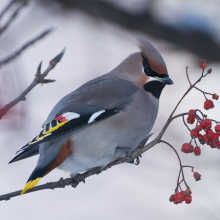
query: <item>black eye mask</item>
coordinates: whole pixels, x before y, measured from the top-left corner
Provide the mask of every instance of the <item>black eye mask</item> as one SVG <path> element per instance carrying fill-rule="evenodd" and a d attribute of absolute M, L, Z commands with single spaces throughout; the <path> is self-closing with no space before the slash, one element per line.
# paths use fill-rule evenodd
<path fill-rule="evenodd" d="M 168 76 L 165 74 L 159 74 L 152 70 L 146 58 L 142 55 L 143 59 L 142 64 L 143 62 L 143 70 L 146 75 L 150 77 L 154 77 L 163 78 Z"/>

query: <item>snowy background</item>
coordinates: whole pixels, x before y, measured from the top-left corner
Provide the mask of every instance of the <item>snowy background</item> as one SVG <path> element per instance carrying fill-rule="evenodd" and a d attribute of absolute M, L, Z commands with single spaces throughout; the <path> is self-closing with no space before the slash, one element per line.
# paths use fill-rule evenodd
<path fill-rule="evenodd" d="M 8 103 L 22 92 L 32 81 L 38 65 L 43 59 L 43 71 L 47 66 L 49 61 L 66 47 L 67 49 L 61 62 L 49 74 L 47 78 L 56 80 L 56 82 L 34 88 L 27 96 L 27 100 L 20 103 L 14 108 L 0 122 L 0 195 L 22 189 L 36 164 L 38 156 L 8 165 L 16 151 L 38 134 L 44 121 L 52 108 L 62 97 L 90 79 L 101 75 L 111 70 L 130 54 L 138 51 L 129 34 L 139 35 L 151 41 L 161 53 L 167 65 L 170 78 L 174 81 L 174 85 L 165 87 L 160 99 L 160 108 L 157 120 L 152 131 L 155 137 L 165 123 L 169 115 L 182 95 L 189 88 L 185 73 L 186 66 L 189 66 L 189 72 L 192 83 L 202 74 L 197 64 L 201 58 L 188 51 L 169 42 L 139 32 L 126 29 L 116 24 L 92 17 L 85 12 L 78 10 L 66 10 L 56 3 L 51 3 L 46 6 L 34 0 L 25 8 L 16 20 L 0 39 L 0 60 L 18 48 L 24 43 L 48 27 L 55 26 L 56 30 L 51 34 L 28 49 L 13 62 L 0 68 L 0 106 Z M 176 206 L 169 202 L 169 197 L 174 191 L 179 168 L 177 159 L 173 151 L 168 147 L 162 144 L 156 146 L 144 154 L 139 166 L 124 164 L 113 168 L 97 176 L 86 179 L 86 184 L 81 183 L 77 188 L 67 187 L 65 189 L 45 190 L 13 198 L 8 201 L 0 202 L 1 219 L 6 220 L 16 219 L 29 220 L 41 219 L 66 220 L 74 219 L 85 220 L 89 219 L 102 220 L 136 219 L 191 220 L 197 219 L 204 220 L 210 219 L 215 220 L 219 219 L 220 191 L 218 187 L 220 180 L 219 167 L 220 150 L 212 149 L 208 146 L 202 146 L 202 155 L 196 158 L 193 154 L 187 155 L 180 152 L 182 144 L 190 140 L 189 134 L 181 119 L 177 119 L 170 126 L 163 138 L 173 144 L 180 154 L 184 164 L 195 166 L 195 170 L 203 176 L 200 182 L 195 181 L 190 170 L 185 170 L 186 179 L 192 191 L 193 202 L 189 205 L 181 204 Z M 218 42 L 220 33 L 219 20 L 220 2 L 215 0 L 205 1 L 160 0 L 155 2 L 150 12 L 162 23 L 184 29 L 202 29 L 212 34 Z M 199 88 L 208 92 L 220 94 L 220 63 L 209 62 L 207 66 L 213 68 L 213 73 L 199 84 Z M 192 108 L 203 108 L 204 96 L 195 90 L 183 101 L 177 113 L 186 112 Z M 140 0 L 108 1 L 127 10 L 137 13 L 147 7 L 150 1 Z M 62 177 L 68 177 L 68 174 L 55 170 L 40 180 L 40 184 L 58 180 Z M 219 102 L 214 102 L 217 108 L 205 112 L 212 118 L 220 120 L 219 112 L 220 106 Z M 0 0 L 0 8 L 4 7 L 8 1 Z"/>

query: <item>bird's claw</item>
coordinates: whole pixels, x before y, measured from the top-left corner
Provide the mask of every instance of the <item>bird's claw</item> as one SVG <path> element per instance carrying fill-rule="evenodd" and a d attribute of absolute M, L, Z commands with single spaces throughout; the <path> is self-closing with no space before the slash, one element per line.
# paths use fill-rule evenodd
<path fill-rule="evenodd" d="M 140 164 L 140 160 L 139 155 L 136 159 L 136 163 L 134 162 L 135 165 L 139 165 Z"/>
<path fill-rule="evenodd" d="M 78 186 L 79 182 L 79 181 L 72 177 L 71 176 L 72 180 L 71 186 L 74 188 L 76 188 Z M 83 182 L 85 183 L 85 179 Z"/>
<path fill-rule="evenodd" d="M 140 158 L 138 158 L 142 156 L 141 155 L 136 158 L 134 159 L 137 161 L 132 160 L 129 155 L 128 157 L 127 155 L 126 160 L 127 162 L 135 165 L 139 165 L 140 163 Z"/>

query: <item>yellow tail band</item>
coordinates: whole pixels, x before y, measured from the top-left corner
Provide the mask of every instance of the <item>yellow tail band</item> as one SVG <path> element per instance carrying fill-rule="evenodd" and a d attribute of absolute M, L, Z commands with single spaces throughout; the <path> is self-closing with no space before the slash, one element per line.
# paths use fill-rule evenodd
<path fill-rule="evenodd" d="M 37 186 L 37 184 L 40 180 L 41 178 L 40 177 L 34 180 L 30 181 L 27 183 L 26 184 L 23 190 L 20 195 L 24 194 L 28 189 L 32 189 L 36 184 Z"/>

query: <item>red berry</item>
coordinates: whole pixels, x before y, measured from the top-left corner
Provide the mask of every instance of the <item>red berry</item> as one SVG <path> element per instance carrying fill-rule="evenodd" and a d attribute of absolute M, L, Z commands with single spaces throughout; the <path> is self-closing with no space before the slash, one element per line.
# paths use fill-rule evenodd
<path fill-rule="evenodd" d="M 203 59 L 201 59 L 199 63 L 199 65 L 201 69 L 205 69 L 206 67 L 206 61 Z"/>
<path fill-rule="evenodd" d="M 220 134 L 220 125 L 216 125 L 215 128 L 216 133 Z"/>
<path fill-rule="evenodd" d="M 203 129 L 210 128 L 212 127 L 212 123 L 210 119 L 204 119 L 206 120 L 202 120 L 200 123 L 200 125 L 201 125 Z"/>
<path fill-rule="evenodd" d="M 209 140 L 209 139 L 206 134 L 204 135 L 203 136 L 203 140 L 206 144 Z"/>
<path fill-rule="evenodd" d="M 218 142 L 219 140 L 219 135 L 217 133 L 213 133 L 212 140 L 214 142 Z"/>
<path fill-rule="evenodd" d="M 197 125 L 195 128 L 196 131 L 201 131 L 203 129 L 201 125 Z"/>
<path fill-rule="evenodd" d="M 201 144 L 205 144 L 204 139 L 203 141 L 203 137 L 200 133 L 198 139 Z"/>
<path fill-rule="evenodd" d="M 204 130 L 206 128 L 206 124 L 205 120 L 202 120 L 200 123 L 201 126 Z"/>
<path fill-rule="evenodd" d="M 212 69 L 210 67 L 207 72 L 209 75 L 212 71 Z"/>
<path fill-rule="evenodd" d="M 184 199 L 186 204 L 190 204 L 192 201 L 192 196 L 188 196 L 190 197 L 185 197 Z"/>
<path fill-rule="evenodd" d="M 201 180 L 201 176 L 198 172 L 194 172 L 193 176 L 195 179 L 197 181 Z"/>
<path fill-rule="evenodd" d="M 220 149 L 220 141 L 218 141 L 217 145 L 217 149 Z"/>
<path fill-rule="evenodd" d="M 188 115 L 192 117 L 196 115 L 196 111 L 194 110 L 189 110 Z"/>
<path fill-rule="evenodd" d="M 214 104 L 213 104 L 212 100 L 206 100 L 204 103 L 204 109 L 209 110 L 207 109 L 214 108 Z"/>
<path fill-rule="evenodd" d="M 194 149 L 193 145 L 189 145 L 190 147 L 190 152 L 191 154 L 194 150 Z"/>
<path fill-rule="evenodd" d="M 193 117 L 190 116 L 188 117 L 187 118 L 187 123 L 192 124 L 195 122 L 195 116 L 191 116 Z"/>
<path fill-rule="evenodd" d="M 185 142 L 182 146 L 181 151 L 185 153 L 190 153 L 190 144 L 186 143 Z M 192 145 L 191 144 L 191 146 L 192 146 Z"/>
<path fill-rule="evenodd" d="M 194 148 L 194 152 L 195 156 L 199 156 L 201 153 L 201 151 L 200 146 L 199 148 L 198 146 Z"/>
<path fill-rule="evenodd" d="M 174 197 L 174 201 L 177 203 L 182 203 L 184 199 L 184 194 L 183 194 L 180 192 L 179 192 L 175 194 Z"/>
<path fill-rule="evenodd" d="M 189 197 L 191 194 L 192 193 L 190 189 L 186 189 L 184 193 L 185 197 Z"/>
<path fill-rule="evenodd" d="M 212 94 L 212 99 L 218 100 L 219 96 L 216 94 Z"/>
<path fill-rule="evenodd" d="M 216 148 L 218 145 L 218 143 L 216 143 L 212 142 L 210 145 L 211 148 Z"/>
<path fill-rule="evenodd" d="M 207 128 L 211 128 L 212 127 L 212 123 L 210 119 L 205 119 L 206 127 Z"/>
<path fill-rule="evenodd" d="M 170 202 L 173 202 L 174 200 L 174 195 L 171 195 L 169 199 Z"/>
<path fill-rule="evenodd" d="M 209 139 L 211 139 L 213 135 L 213 131 L 211 129 L 207 129 L 209 130 L 206 130 L 206 134 Z"/>
<path fill-rule="evenodd" d="M 196 138 L 199 137 L 199 132 L 194 129 L 193 128 L 190 132 L 190 134 L 192 138 Z"/>

